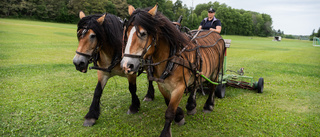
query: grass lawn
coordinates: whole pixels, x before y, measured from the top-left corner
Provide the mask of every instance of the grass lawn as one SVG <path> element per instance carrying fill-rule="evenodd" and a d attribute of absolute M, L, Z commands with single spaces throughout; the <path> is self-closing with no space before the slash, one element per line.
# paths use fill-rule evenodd
<path fill-rule="evenodd" d="M 131 115 L 126 114 L 131 101 L 127 79 L 120 77 L 114 77 L 109 80 L 101 99 L 101 116 L 94 127 L 83 127 L 84 116 L 88 111 L 97 81 L 96 70 L 92 70 L 85 74 L 78 72 L 72 64 L 72 60 L 78 45 L 75 24 L 64 24 L 0 18 L 0 136 L 159 136 L 164 124 L 164 115 L 166 108 L 163 97 L 156 87 L 155 98 L 154 102 L 142 102 L 143 97 L 146 93 L 148 82 L 145 75 L 138 77 L 138 95 L 141 100 L 141 106 L 139 113 Z M 197 113 L 193 115 L 186 115 L 186 123 L 183 127 L 173 124 L 172 129 L 173 136 L 294 136 L 319 136 L 320 132 L 320 47 L 312 47 L 312 41 L 291 40 L 285 39 L 278 43 L 269 38 L 235 36 L 222 36 L 226 39 L 232 39 L 231 46 L 228 51 L 227 69 L 236 70 L 245 67 L 245 75 L 253 76 L 257 81 L 259 77 L 263 77 L 265 82 L 264 93 L 259 94 L 254 91 L 227 87 L 225 99 L 216 99 L 214 111 L 204 115 L 202 108 L 208 96 L 197 94 Z M 185 110 L 187 96 L 184 97 L 179 105 Z"/>

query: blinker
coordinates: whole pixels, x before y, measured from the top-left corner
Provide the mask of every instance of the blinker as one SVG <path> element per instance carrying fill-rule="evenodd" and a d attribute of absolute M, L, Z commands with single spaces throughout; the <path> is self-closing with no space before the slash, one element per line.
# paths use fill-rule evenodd
<path fill-rule="evenodd" d="M 82 34 L 81 38 L 82 37 L 83 38 L 86 34 L 88 31 L 87 29 L 83 29 Z"/>

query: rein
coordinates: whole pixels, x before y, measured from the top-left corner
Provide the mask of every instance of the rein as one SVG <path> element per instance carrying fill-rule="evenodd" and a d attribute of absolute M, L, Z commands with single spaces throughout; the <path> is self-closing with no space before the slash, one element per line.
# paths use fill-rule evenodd
<path fill-rule="evenodd" d="M 168 61 L 173 63 L 170 69 L 166 69 L 159 78 L 152 77 L 148 79 L 151 80 L 161 82 L 163 82 L 166 77 L 170 74 L 174 66 L 173 65 L 176 64 L 184 67 L 188 69 L 194 73 L 195 74 L 200 74 L 200 73 L 202 69 L 202 57 L 199 50 L 201 48 L 209 48 L 215 46 L 220 40 L 224 40 L 221 38 L 219 38 L 213 45 L 205 46 L 196 46 L 195 48 L 191 49 L 186 49 L 190 46 L 188 45 L 187 45 L 178 53 L 176 53 L 172 56 L 164 60 L 154 63 L 151 62 L 153 61 L 143 61 L 143 58 L 141 61 L 140 68 L 142 68 L 146 66 L 150 67 L 160 65 L 160 64 L 165 62 Z M 186 60 L 182 55 L 183 52 L 191 52 L 196 50 L 197 51 L 196 56 L 196 62 L 199 62 L 199 64 L 193 64 L 189 61 Z M 190 41 L 191 42 L 198 38 L 202 38 L 207 36 L 213 32 L 211 31 L 207 34 L 203 36 L 197 37 L 197 35 L 202 31 L 198 31 L 193 37 Z M 140 58 L 144 56 L 144 54 L 142 55 L 126 55 L 129 57 L 135 57 Z M 200 67 L 200 72 L 197 70 L 196 70 L 199 65 Z M 144 51 L 146 51 L 147 53 L 148 49 L 144 49 Z M 149 59 L 145 59 L 147 60 L 151 60 L 151 58 Z M 148 48 L 150 46 L 149 44 Z"/>
<path fill-rule="evenodd" d="M 221 38 L 219 38 L 213 45 L 205 46 L 196 46 L 196 47 L 192 49 L 187 49 L 189 50 L 185 49 L 190 46 L 188 45 L 187 45 L 178 53 L 173 56 L 170 57 L 164 60 L 154 63 L 148 64 L 144 64 L 144 66 L 156 66 L 164 62 L 172 60 L 177 57 L 180 57 L 182 53 L 186 51 L 187 52 L 189 52 L 197 50 L 201 48 L 207 48 L 215 46 L 220 40 L 224 40 Z M 202 38 L 202 36 L 200 37 L 195 37 L 189 41 L 191 42 L 196 38 Z M 127 55 L 128 57 L 131 56 L 135 56 L 140 57 L 140 55 Z M 213 32 L 211 31 L 207 34 L 205 35 L 207 36 L 211 33 Z M 189 69 L 192 69 L 186 66 L 183 66 Z M 198 32 L 197 34 L 194 36 L 197 36 Z M 178 65 L 178 62 L 177 63 Z"/>

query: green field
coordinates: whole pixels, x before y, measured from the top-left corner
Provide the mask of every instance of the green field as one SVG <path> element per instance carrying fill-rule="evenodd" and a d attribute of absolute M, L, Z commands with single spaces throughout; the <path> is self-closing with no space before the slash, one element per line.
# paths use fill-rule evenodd
<path fill-rule="evenodd" d="M 143 97 L 146 93 L 148 82 L 145 75 L 138 77 L 138 95 L 141 101 L 141 106 L 139 113 L 131 115 L 126 114 L 132 99 L 128 89 L 128 83 L 125 78 L 115 77 L 110 79 L 101 98 L 101 116 L 94 127 L 82 127 L 84 117 L 89 108 L 97 81 L 96 70 L 92 70 L 85 74 L 78 72 L 72 64 L 72 60 L 78 45 L 75 24 L 61 24 L 22 20 L 0 19 L 0 136 L 128 136 L 159 136 L 164 124 L 164 115 L 166 108 L 163 97 L 156 87 L 155 102 L 142 102 Z M 264 93 L 260 94 L 253 91 L 227 87 L 225 99 L 216 99 L 214 111 L 206 114 L 201 111 L 207 96 L 197 95 L 197 113 L 193 115 L 186 115 L 186 122 L 185 126 L 172 125 L 172 136 L 197 136 L 201 137 L 208 136 L 320 136 L 320 47 L 313 47 L 311 41 L 292 40 L 284 39 L 280 42 L 276 42 L 269 38 L 234 36 L 222 36 L 226 39 L 232 39 L 231 46 L 228 50 L 227 69 L 236 70 L 245 67 L 245 75 L 252 76 L 257 80 L 260 76 L 265 79 Z M 179 105 L 185 110 L 187 96 L 184 97 Z"/>

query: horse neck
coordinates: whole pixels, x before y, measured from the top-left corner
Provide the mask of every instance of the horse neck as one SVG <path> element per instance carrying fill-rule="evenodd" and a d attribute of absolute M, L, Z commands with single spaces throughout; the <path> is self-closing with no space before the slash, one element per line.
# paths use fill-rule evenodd
<path fill-rule="evenodd" d="M 119 28 L 115 28 L 107 31 L 108 27 L 107 29 L 106 27 L 103 34 L 109 36 L 105 36 L 101 41 L 102 47 L 100 51 L 100 63 L 102 64 L 111 65 L 113 59 L 120 59 L 121 57 L 121 53 L 123 46 L 122 40 L 121 38 L 122 34 L 122 30 Z M 115 31 L 120 32 L 119 34 L 111 31 Z M 117 27 L 117 25 L 113 26 L 109 26 L 112 27 Z"/>
<path fill-rule="evenodd" d="M 113 57 L 115 53 L 114 52 L 114 48 L 105 42 L 104 41 L 100 51 L 100 59 L 98 60 L 99 64 L 101 67 L 105 66 L 109 66 L 111 63 Z"/>
<path fill-rule="evenodd" d="M 160 39 L 160 40 L 156 46 L 157 46 L 156 49 L 155 53 L 152 56 L 152 60 L 154 63 L 159 62 L 160 62 L 169 58 L 170 48 L 170 46 L 168 42 L 164 42 L 166 41 Z M 165 63 L 162 63 L 154 67 L 154 71 L 153 73 L 155 77 L 159 77 L 161 76 L 163 72 L 166 67 L 167 62 L 163 62 Z"/>

